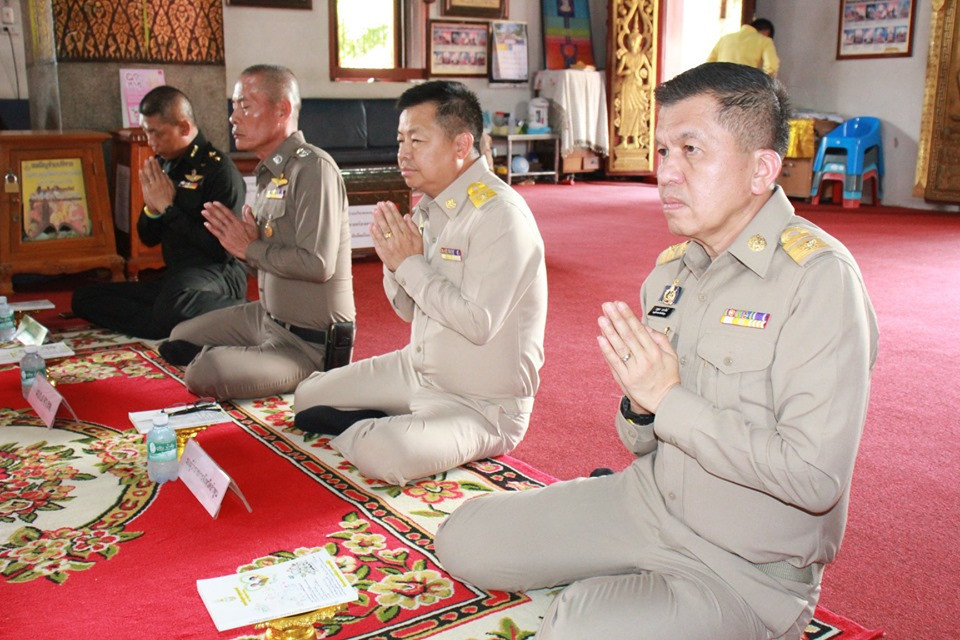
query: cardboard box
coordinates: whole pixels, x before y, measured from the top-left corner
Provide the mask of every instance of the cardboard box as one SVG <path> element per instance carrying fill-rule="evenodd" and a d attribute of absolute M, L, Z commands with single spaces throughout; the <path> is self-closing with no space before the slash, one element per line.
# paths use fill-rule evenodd
<path fill-rule="evenodd" d="M 575 173 L 598 170 L 600 166 L 600 158 L 592 151 L 585 149 L 576 149 L 569 154 L 562 157 L 562 168 L 561 173 Z"/>

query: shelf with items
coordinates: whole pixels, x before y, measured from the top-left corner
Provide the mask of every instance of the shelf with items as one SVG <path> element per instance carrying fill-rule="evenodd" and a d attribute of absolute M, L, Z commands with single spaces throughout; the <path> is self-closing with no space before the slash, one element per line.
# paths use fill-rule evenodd
<path fill-rule="evenodd" d="M 559 135 L 554 133 L 525 134 L 518 133 L 514 134 L 495 134 L 491 135 L 493 143 L 506 143 L 506 171 L 505 180 L 508 184 L 512 184 L 514 178 L 521 178 L 542 176 L 547 177 L 552 177 L 555 183 L 559 181 L 560 157 Z M 540 144 L 549 149 L 547 153 L 552 153 L 552 169 L 530 170 L 519 172 L 513 170 L 514 145 L 519 143 L 524 145 L 528 153 L 533 149 L 534 145 Z"/>

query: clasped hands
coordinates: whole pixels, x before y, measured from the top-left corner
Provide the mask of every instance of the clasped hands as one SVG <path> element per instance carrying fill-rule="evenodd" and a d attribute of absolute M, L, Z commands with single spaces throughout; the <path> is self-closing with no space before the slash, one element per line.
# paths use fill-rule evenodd
<path fill-rule="evenodd" d="M 249 205 L 244 205 L 242 209 L 242 219 L 238 219 L 231 209 L 219 202 L 205 202 L 202 214 L 205 219 L 204 226 L 216 237 L 227 252 L 238 259 L 245 259 L 246 251 L 250 244 L 259 239 L 259 230 Z"/>
<path fill-rule="evenodd" d="M 680 384 L 678 357 L 667 336 L 650 328 L 641 322 L 625 302 L 605 302 L 602 306 L 603 314 L 598 319 L 601 335 L 597 337 L 600 348 L 616 381 L 631 402 L 631 410 L 637 413 L 655 414 L 666 393 L 674 386 Z"/>
<path fill-rule="evenodd" d="M 173 203 L 176 195 L 176 187 L 170 178 L 163 171 L 156 157 L 150 157 L 145 160 L 140 176 L 141 189 L 145 205 L 155 214 L 161 214 Z"/>
<path fill-rule="evenodd" d="M 373 221 L 368 228 L 374 244 L 375 251 L 389 271 L 394 272 L 409 255 L 423 255 L 423 240 L 419 229 L 410 214 L 401 215 L 395 204 L 388 201 L 377 202 L 373 211 Z"/>

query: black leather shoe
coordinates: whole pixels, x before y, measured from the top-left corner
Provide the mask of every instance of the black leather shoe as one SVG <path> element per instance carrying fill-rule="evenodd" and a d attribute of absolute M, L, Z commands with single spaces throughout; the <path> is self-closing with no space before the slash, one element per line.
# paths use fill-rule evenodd
<path fill-rule="evenodd" d="M 186 366 L 200 353 L 202 347 L 185 340 L 167 340 L 159 345 L 158 350 L 160 354 L 167 362 L 176 366 Z"/>

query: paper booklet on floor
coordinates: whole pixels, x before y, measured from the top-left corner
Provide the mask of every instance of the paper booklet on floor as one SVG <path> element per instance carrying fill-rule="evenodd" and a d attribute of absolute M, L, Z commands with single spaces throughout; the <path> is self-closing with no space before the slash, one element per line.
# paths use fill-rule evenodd
<path fill-rule="evenodd" d="M 198 591 L 218 631 L 223 631 L 354 601 L 358 598 L 358 591 L 349 585 L 330 554 L 325 549 L 314 553 L 274 565 L 216 578 L 196 580 Z"/>
<path fill-rule="evenodd" d="M 175 430 L 222 423 L 231 420 L 220 408 L 208 410 L 169 415 L 169 426 Z M 154 416 L 164 411 L 163 409 L 134 412 L 129 412 L 128 417 L 139 433 L 144 434 L 148 433 L 152 427 Z"/>
<path fill-rule="evenodd" d="M 39 347 L 39 353 L 47 360 L 76 355 L 63 341 L 52 343 L 44 344 Z M 22 346 L 0 348 L 0 365 L 19 363 L 26 349 Z"/>

